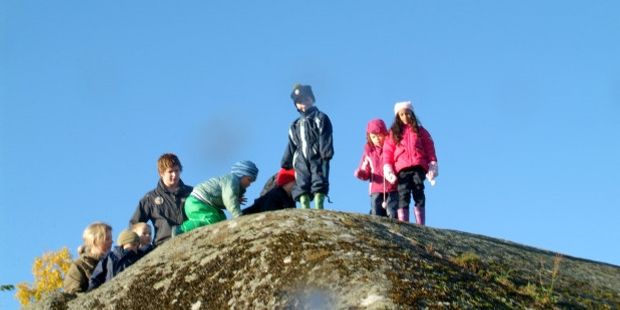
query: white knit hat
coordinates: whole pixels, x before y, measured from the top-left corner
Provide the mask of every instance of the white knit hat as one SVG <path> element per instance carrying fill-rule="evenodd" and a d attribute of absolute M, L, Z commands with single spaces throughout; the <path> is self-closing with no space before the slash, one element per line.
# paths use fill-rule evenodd
<path fill-rule="evenodd" d="M 399 111 L 406 108 L 412 111 L 413 111 L 413 109 L 411 101 L 403 101 L 401 102 L 397 102 L 394 107 L 394 111 L 395 115 L 398 114 L 398 110 Z"/>

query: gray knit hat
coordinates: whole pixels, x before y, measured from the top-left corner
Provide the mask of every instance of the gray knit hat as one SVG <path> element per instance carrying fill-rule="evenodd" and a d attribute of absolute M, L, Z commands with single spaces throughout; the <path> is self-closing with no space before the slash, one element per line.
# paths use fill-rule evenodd
<path fill-rule="evenodd" d="M 257 177 L 259 170 L 253 162 L 248 160 L 243 160 L 233 164 L 233 165 L 231 169 L 231 173 L 236 176 L 240 178 L 247 176 L 251 177 L 252 181 L 255 181 Z"/>
<path fill-rule="evenodd" d="M 122 246 L 126 244 L 137 243 L 139 243 L 140 239 L 138 235 L 134 232 L 130 230 L 125 230 L 120 233 L 120 234 L 117 239 L 117 245 Z"/>
<path fill-rule="evenodd" d="M 291 94 L 291 99 L 292 99 L 294 103 L 302 102 L 307 98 L 311 98 L 314 103 L 316 101 L 312 91 L 312 89 L 310 85 L 295 84 L 293 90 Z"/>

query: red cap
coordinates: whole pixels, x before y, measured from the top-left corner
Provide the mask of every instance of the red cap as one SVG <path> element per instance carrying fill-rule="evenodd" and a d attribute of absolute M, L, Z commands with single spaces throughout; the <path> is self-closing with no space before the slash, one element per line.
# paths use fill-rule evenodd
<path fill-rule="evenodd" d="M 295 173 L 294 169 L 286 169 L 282 168 L 278 173 L 276 177 L 276 182 L 277 186 L 283 186 L 290 182 L 294 182 L 295 180 Z"/>

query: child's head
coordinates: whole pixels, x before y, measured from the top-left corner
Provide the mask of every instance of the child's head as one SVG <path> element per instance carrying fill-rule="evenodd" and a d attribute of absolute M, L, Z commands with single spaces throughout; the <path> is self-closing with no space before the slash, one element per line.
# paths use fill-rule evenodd
<path fill-rule="evenodd" d="M 256 179 L 259 171 L 255 164 L 251 161 L 247 160 L 243 160 L 233 164 L 231 169 L 231 173 L 240 179 L 240 183 L 243 188 L 249 187 Z"/>
<path fill-rule="evenodd" d="M 140 241 L 140 237 L 134 232 L 130 230 L 123 230 L 119 235 L 117 239 L 117 244 L 123 248 L 124 249 L 132 251 L 137 251 Z"/>
<path fill-rule="evenodd" d="M 106 223 L 100 222 L 95 222 L 86 227 L 83 233 L 83 245 L 78 248 L 78 254 L 88 254 L 92 255 L 96 257 L 100 257 L 106 254 L 110 250 L 112 243 L 112 227 Z"/>
<path fill-rule="evenodd" d="M 416 123 L 416 119 L 412 105 L 411 101 L 405 101 L 401 102 L 397 102 L 394 107 L 394 111 L 396 119 L 397 119 L 403 124 L 412 125 Z"/>
<path fill-rule="evenodd" d="M 295 173 L 294 169 L 286 169 L 282 168 L 278 173 L 276 177 L 276 185 L 282 188 L 288 193 L 290 194 L 292 191 L 292 189 L 295 184 L 296 179 L 295 178 Z"/>
<path fill-rule="evenodd" d="M 403 127 L 406 125 L 411 126 L 416 134 L 418 131 L 418 127 L 420 123 L 414 112 L 411 101 L 405 101 L 401 102 L 397 102 L 394 107 L 395 118 L 391 128 L 392 134 L 396 142 L 399 143 L 402 138 Z"/>
<path fill-rule="evenodd" d="M 367 141 L 369 145 L 382 146 L 385 139 L 388 133 L 384 122 L 380 119 L 373 119 L 368 123 L 366 133 L 367 131 Z"/>
<path fill-rule="evenodd" d="M 182 167 L 180 161 L 176 155 L 171 153 L 167 153 L 160 156 L 157 163 L 158 167 L 158 172 L 165 186 L 170 188 L 175 187 L 179 184 Z"/>
<path fill-rule="evenodd" d="M 302 112 L 306 110 L 306 109 L 314 104 L 315 100 L 312 90 L 311 86 L 309 85 L 296 84 L 293 89 L 291 94 L 291 98 L 293 101 L 297 110 Z"/>
<path fill-rule="evenodd" d="M 151 244 L 152 240 L 151 239 L 151 230 L 150 226 L 146 223 L 142 222 L 139 222 L 132 225 L 131 230 L 139 236 L 140 240 L 140 247 L 146 246 Z"/>

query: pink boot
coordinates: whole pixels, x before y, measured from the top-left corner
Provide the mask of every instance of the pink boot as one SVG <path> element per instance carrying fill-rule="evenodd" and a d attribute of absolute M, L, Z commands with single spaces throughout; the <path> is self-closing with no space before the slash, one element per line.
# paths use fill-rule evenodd
<path fill-rule="evenodd" d="M 397 211 L 397 213 L 399 221 L 405 222 L 409 222 L 409 209 L 407 208 L 398 208 Z"/>
<path fill-rule="evenodd" d="M 414 212 L 417 224 L 420 225 L 424 226 L 425 224 L 425 208 L 415 207 L 414 208 Z"/>

